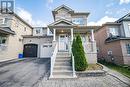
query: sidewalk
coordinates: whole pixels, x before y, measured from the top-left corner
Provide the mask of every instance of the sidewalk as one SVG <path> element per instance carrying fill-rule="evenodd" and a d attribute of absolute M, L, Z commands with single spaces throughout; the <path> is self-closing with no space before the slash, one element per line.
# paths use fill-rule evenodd
<path fill-rule="evenodd" d="M 106 66 L 102 65 L 103 66 L 103 70 L 107 72 L 107 74 L 112 76 L 118 79 L 129 86 L 130 86 L 130 78 L 129 78 L 118 72 L 108 68 Z"/>

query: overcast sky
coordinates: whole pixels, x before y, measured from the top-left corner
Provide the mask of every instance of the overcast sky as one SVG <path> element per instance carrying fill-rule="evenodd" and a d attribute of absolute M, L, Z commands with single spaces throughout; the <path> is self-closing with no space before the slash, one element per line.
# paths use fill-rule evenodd
<path fill-rule="evenodd" d="M 90 14 L 88 18 L 88 24 L 91 25 L 101 25 L 102 23 L 115 21 L 116 20 L 128 13 L 130 12 L 130 0 L 15 0 L 15 9 L 16 13 L 26 21 L 32 25 L 35 26 L 44 26 L 48 25 L 48 24 L 53 22 L 52 10 L 59 6 L 63 4 L 68 6 L 74 10 L 80 12 L 90 12 Z"/>

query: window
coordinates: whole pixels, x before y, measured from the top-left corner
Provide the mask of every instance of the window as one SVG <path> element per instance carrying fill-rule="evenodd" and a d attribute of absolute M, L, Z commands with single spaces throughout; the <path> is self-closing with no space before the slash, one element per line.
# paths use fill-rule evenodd
<path fill-rule="evenodd" d="M 8 20 L 8 18 L 4 18 L 0 19 L 0 24 L 6 24 Z"/>
<path fill-rule="evenodd" d="M 108 50 L 108 55 L 112 55 L 112 51 L 110 50 Z"/>
<path fill-rule="evenodd" d="M 40 34 L 40 29 L 36 29 L 36 34 Z"/>
<path fill-rule="evenodd" d="M 85 22 L 84 18 L 75 18 L 71 21 L 76 24 L 83 25 L 85 24 Z"/>
<path fill-rule="evenodd" d="M 109 28 L 109 36 L 118 36 L 118 29 L 114 28 Z"/>
<path fill-rule="evenodd" d="M 4 19 L 0 19 L 0 24 L 4 24 Z"/>
<path fill-rule="evenodd" d="M 6 37 L 2 36 L 0 36 L 0 44 L 5 44 L 6 42 Z"/>
<path fill-rule="evenodd" d="M 129 30 L 130 32 L 130 24 L 128 24 Z"/>
<path fill-rule="evenodd" d="M 127 54 L 130 54 L 130 44 L 126 44 L 126 48 Z"/>
<path fill-rule="evenodd" d="M 24 27 L 24 31 L 26 31 L 26 27 Z"/>

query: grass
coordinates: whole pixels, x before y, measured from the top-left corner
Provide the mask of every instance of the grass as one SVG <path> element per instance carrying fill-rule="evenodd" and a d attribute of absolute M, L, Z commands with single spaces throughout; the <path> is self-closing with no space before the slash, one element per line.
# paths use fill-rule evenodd
<path fill-rule="evenodd" d="M 102 70 L 103 67 L 101 65 L 97 64 L 89 64 L 87 69 L 85 70 Z"/>
<path fill-rule="evenodd" d="M 120 66 L 112 63 L 110 63 L 103 61 L 101 62 L 100 63 L 108 67 L 109 68 L 119 72 L 120 73 L 130 78 L 130 66 L 122 66 L 124 65 Z"/>

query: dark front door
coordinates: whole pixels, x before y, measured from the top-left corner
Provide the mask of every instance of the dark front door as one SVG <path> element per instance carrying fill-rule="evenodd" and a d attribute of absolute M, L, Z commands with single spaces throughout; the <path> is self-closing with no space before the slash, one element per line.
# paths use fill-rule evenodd
<path fill-rule="evenodd" d="M 26 57 L 37 57 L 37 55 L 38 45 L 36 44 L 26 44 L 24 45 L 23 56 Z"/>

